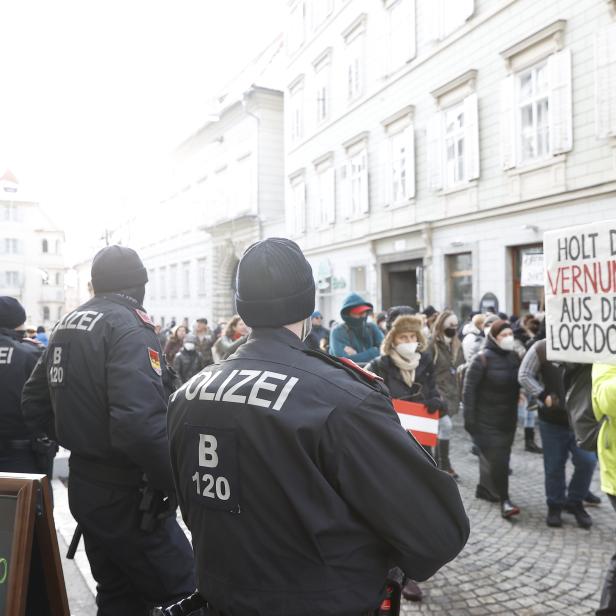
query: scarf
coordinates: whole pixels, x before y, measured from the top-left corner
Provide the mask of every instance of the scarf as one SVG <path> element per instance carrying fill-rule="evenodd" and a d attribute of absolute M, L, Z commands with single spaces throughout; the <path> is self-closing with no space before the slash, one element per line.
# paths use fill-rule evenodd
<path fill-rule="evenodd" d="M 390 356 L 395 365 L 400 371 L 404 383 L 409 387 L 413 385 L 415 377 L 415 371 L 419 363 L 421 357 L 419 353 L 414 354 L 411 360 L 408 360 L 400 355 L 394 348 L 390 352 Z"/>

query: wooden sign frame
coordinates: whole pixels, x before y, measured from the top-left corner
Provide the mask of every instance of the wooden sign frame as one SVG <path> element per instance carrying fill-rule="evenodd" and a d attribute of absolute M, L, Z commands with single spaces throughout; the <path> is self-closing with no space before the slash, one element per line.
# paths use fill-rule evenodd
<path fill-rule="evenodd" d="M 68 601 L 53 516 L 53 506 L 48 477 L 44 475 L 8 473 L 0 473 L 0 495 L 17 496 L 17 503 L 11 548 L 10 570 L 7 591 L 6 616 L 24 616 L 27 604 L 32 558 L 38 559 L 44 574 L 44 588 L 37 588 L 37 592 L 45 592 L 47 596 L 48 614 L 52 616 L 70 616 Z"/>

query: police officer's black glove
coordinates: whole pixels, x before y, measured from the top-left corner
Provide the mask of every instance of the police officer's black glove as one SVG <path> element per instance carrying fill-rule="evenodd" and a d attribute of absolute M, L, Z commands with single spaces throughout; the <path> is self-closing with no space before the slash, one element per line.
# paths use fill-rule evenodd
<path fill-rule="evenodd" d="M 443 409 L 444 405 L 440 398 L 432 398 L 425 401 L 425 404 L 427 408 L 428 412 L 432 414 Z"/>

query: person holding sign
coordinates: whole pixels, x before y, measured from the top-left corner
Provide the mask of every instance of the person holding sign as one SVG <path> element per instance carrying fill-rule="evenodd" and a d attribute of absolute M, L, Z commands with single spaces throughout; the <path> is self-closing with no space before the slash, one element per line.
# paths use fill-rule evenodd
<path fill-rule="evenodd" d="M 397 317 L 393 323 L 389 323 L 390 328 L 381 346 L 381 355 L 367 365 L 366 370 L 374 373 L 383 378 L 393 399 L 404 399 L 425 405 L 429 412 L 434 413 L 443 408 L 444 404 L 436 389 L 432 359 L 427 350 L 428 343 L 423 334 L 423 321 L 421 317 L 408 314 L 404 314 Z M 422 599 L 423 594 L 416 581 L 407 577 L 401 594 L 408 600 L 417 601 Z M 431 447 L 423 447 L 431 453 Z"/>
<path fill-rule="evenodd" d="M 401 425 L 382 380 L 345 358 L 336 358 L 311 349 L 305 344 L 315 303 L 315 284 L 310 265 L 294 241 L 270 237 L 247 248 L 237 269 L 236 301 L 238 313 L 252 330 L 248 340 L 231 357 L 202 371 L 170 397 L 168 416 L 171 457 L 182 515 L 192 535 L 197 564 L 199 593 L 213 606 L 212 613 L 264 616 L 328 616 L 373 614 L 385 596 L 387 572 L 394 563 L 415 579 L 425 580 L 460 552 L 469 535 L 469 526 L 455 481 L 435 467 L 434 462 Z"/>
<path fill-rule="evenodd" d="M 49 345 L 24 388 L 22 404 L 26 422 L 35 429 L 53 419 L 59 443 L 71 451 L 68 495 L 71 512 L 81 528 L 92 574 L 97 583 L 98 616 L 147 616 L 153 607 L 173 603 L 195 590 L 193 555 L 189 543 L 175 518 L 176 502 L 165 429 L 169 374 L 153 324 L 143 307 L 147 272 L 136 252 L 127 247 L 107 246 L 94 257 L 91 274 L 94 297 L 62 318 L 52 332 Z"/>
<path fill-rule="evenodd" d="M 480 452 L 480 475 L 475 497 L 494 502 L 500 502 L 502 518 L 507 518 L 519 514 L 521 510 L 510 501 L 509 492 L 509 461 L 516 428 L 519 391 L 518 376 L 519 359 L 514 350 L 514 338 L 510 323 L 503 320 L 497 320 L 491 326 L 484 349 L 475 356 L 467 370 L 464 382 L 463 395 L 465 428 L 471 435 Z"/>

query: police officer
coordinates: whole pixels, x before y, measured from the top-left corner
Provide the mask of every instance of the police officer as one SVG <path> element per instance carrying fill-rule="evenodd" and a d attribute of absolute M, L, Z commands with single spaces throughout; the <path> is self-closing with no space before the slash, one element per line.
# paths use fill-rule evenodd
<path fill-rule="evenodd" d="M 40 355 L 35 348 L 22 342 L 24 332 L 19 330 L 26 320 L 26 313 L 19 301 L 13 297 L 4 296 L 0 298 L 0 397 L 2 401 L 0 417 L 0 471 L 8 472 L 37 473 L 41 472 L 33 451 L 31 434 L 24 421 L 21 409 L 21 398 L 22 388 L 32 372 Z"/>
<path fill-rule="evenodd" d="M 215 614 L 239 616 L 358 616 L 372 613 L 381 600 L 388 569 L 397 563 L 412 579 L 425 580 L 458 554 L 468 538 L 469 524 L 454 480 L 436 468 L 434 462 L 401 426 L 382 381 L 347 360 L 340 360 L 309 349 L 304 345 L 315 303 L 315 287 L 311 269 L 298 246 L 291 240 L 272 238 L 254 244 L 245 251 L 237 271 L 236 311 L 252 329 L 249 339 L 231 358 L 204 369 L 171 396 L 168 417 L 172 464 L 182 515 L 192 533 L 199 590 Z"/>
<path fill-rule="evenodd" d="M 94 297 L 59 321 L 51 335 L 48 347 L 24 389 L 23 409 L 26 420 L 35 429 L 46 422 L 52 412 L 59 443 L 70 450 L 69 506 L 82 530 L 86 551 L 97 586 L 98 616 L 145 616 L 153 606 L 172 603 L 195 590 L 194 565 L 190 545 L 175 518 L 175 496 L 169 460 L 165 421 L 167 397 L 162 384 L 167 370 L 153 324 L 142 307 L 147 273 L 137 253 L 126 247 L 108 246 L 94 257 L 91 273 Z M 153 488 L 168 496 L 144 503 L 139 494 L 143 473 L 147 476 L 149 497 Z M 155 506 L 154 524 L 144 530 L 140 504 L 152 514 L 151 505 Z"/>

